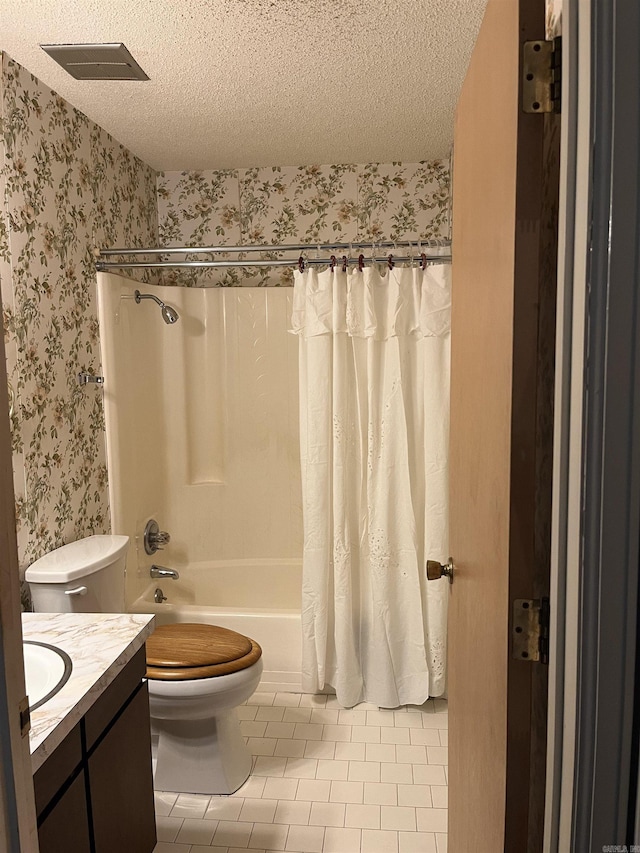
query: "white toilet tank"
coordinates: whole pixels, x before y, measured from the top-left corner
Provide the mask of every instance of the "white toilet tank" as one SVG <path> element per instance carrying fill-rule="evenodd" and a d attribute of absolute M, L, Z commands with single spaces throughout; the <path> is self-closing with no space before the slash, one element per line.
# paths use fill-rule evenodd
<path fill-rule="evenodd" d="M 122 535 L 93 535 L 55 549 L 33 563 L 26 571 L 25 578 L 30 586 L 35 612 L 124 612 L 124 594 L 125 566 L 129 537 Z"/>

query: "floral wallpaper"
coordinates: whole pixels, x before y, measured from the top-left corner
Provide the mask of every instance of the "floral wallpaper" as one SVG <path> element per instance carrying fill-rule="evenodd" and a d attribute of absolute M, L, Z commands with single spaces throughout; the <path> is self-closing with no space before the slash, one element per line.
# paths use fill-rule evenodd
<path fill-rule="evenodd" d="M 10 397 L 19 557 L 22 569 L 50 549 L 88 534 L 108 531 L 110 525 L 104 443 L 102 393 L 96 386 L 79 387 L 76 377 L 79 371 L 101 374 L 95 294 L 94 248 L 106 245 L 155 245 L 157 241 L 156 173 L 86 117 L 7 56 L 3 54 L 0 99 L 0 269 Z"/>
<path fill-rule="evenodd" d="M 422 240 L 450 235 L 450 173 L 448 161 L 440 160 L 414 164 L 318 165 L 294 167 L 261 167 L 239 170 L 158 173 L 158 209 L 160 244 L 169 246 L 273 244 L 283 243 L 346 242 L 385 240 Z M 166 283 L 223 285 L 270 285 L 289 284 L 292 277 L 292 268 L 251 268 L 208 270 L 204 272 L 174 271 L 164 278 Z M 263 259 L 282 256 L 263 254 Z"/>

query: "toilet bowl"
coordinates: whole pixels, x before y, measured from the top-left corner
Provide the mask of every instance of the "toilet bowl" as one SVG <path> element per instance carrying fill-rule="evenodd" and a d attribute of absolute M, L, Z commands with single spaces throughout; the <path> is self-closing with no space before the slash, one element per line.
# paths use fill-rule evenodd
<path fill-rule="evenodd" d="M 155 769 L 155 785 L 159 790 L 209 794 L 230 794 L 237 790 L 249 777 L 252 758 L 242 736 L 235 709 L 256 691 L 262 672 L 261 650 L 257 643 L 233 631 L 216 626 L 186 623 L 159 626 L 147 642 L 147 667 Z"/>
<path fill-rule="evenodd" d="M 195 793 L 228 794 L 238 789 L 250 775 L 251 756 L 242 738 L 235 708 L 249 698 L 257 688 L 262 672 L 261 648 L 254 641 L 235 632 L 215 626 L 183 624 L 159 626 L 146 643 L 152 736 L 154 747 L 155 787 L 161 790 Z M 25 573 L 36 612 L 124 612 L 124 576 L 129 537 L 114 535 L 94 535 L 58 548 L 33 563 Z"/>

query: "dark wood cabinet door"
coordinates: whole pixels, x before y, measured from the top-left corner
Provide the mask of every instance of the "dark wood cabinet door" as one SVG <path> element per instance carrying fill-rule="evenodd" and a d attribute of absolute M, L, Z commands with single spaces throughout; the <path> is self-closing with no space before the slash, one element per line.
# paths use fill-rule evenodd
<path fill-rule="evenodd" d="M 40 853 L 61 853 L 66 850 L 74 853 L 91 853 L 88 816 L 86 800 L 84 771 L 81 770 L 79 774 L 50 812 L 39 827 L 38 833 Z"/>
<path fill-rule="evenodd" d="M 147 684 L 143 683 L 127 706 L 88 758 L 88 767 L 92 818 L 96 853 L 113 853 L 117 851 L 129 851 L 137 853 L 152 853 L 156 842 L 153 788 L 151 769 L 151 744 L 148 693 Z"/>

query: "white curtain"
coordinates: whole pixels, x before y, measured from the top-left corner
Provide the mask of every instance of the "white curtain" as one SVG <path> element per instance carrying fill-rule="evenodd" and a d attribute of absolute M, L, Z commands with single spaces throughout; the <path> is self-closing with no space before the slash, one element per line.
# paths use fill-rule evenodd
<path fill-rule="evenodd" d="M 384 708 L 419 703 L 445 692 L 447 580 L 426 582 L 425 559 L 448 559 L 448 480 L 450 269 L 445 264 L 418 268 L 395 268 L 381 273 L 377 267 L 347 273 L 337 270 L 295 272 L 292 331 L 299 335 L 301 460 L 302 466 L 304 544 L 303 563 L 303 690 L 313 693 L 332 686 L 340 703 L 349 707 L 366 700 Z"/>

